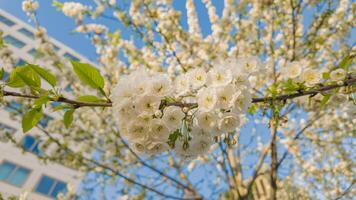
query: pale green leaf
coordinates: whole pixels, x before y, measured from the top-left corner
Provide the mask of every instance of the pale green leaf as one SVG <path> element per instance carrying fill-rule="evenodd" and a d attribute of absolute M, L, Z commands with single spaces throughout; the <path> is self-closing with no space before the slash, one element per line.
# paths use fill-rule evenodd
<path fill-rule="evenodd" d="M 35 108 L 30 110 L 23 116 L 22 123 L 22 128 L 24 133 L 25 133 L 30 130 L 35 126 L 36 126 L 43 116 L 43 112 L 42 109 Z"/>
<path fill-rule="evenodd" d="M 79 79 L 85 84 L 89 86 L 94 89 L 100 89 L 102 90 L 104 86 L 104 79 L 101 75 L 98 69 L 94 67 L 89 64 L 76 62 L 75 61 L 71 61 L 73 68 Z"/>
<path fill-rule="evenodd" d="M 56 86 L 57 82 L 56 77 L 45 69 L 40 67 L 36 65 L 28 64 L 29 67 L 41 77 L 46 81 L 52 86 Z"/>
<path fill-rule="evenodd" d="M 74 109 L 69 109 L 71 110 L 66 111 L 63 118 L 63 121 L 66 128 L 69 128 L 72 123 L 73 119 L 73 117 Z"/>
<path fill-rule="evenodd" d="M 6 83 L 8 87 L 18 88 L 26 86 L 24 85 L 35 86 L 40 87 L 41 83 L 40 77 L 32 70 L 27 66 L 23 66 L 25 67 L 18 67 L 11 71 L 8 82 Z M 21 76 L 19 75 L 20 73 L 21 75 Z"/>
<path fill-rule="evenodd" d="M 105 102 L 105 100 L 99 98 L 93 95 L 83 95 L 85 96 L 81 96 L 76 99 L 77 100 L 83 102 Z"/>
<path fill-rule="evenodd" d="M 4 68 L 1 68 L 0 73 L 0 80 L 4 79 L 3 78 L 5 73 Z"/>
<path fill-rule="evenodd" d="M 33 106 L 39 108 L 44 104 L 45 104 L 49 101 L 49 97 L 47 96 L 42 96 L 40 97 L 34 101 L 34 102 Z"/>

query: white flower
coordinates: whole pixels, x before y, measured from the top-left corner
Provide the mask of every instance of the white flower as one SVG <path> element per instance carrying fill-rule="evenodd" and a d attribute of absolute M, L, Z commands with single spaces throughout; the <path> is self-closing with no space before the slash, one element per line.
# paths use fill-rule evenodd
<path fill-rule="evenodd" d="M 203 112 L 208 112 L 213 110 L 216 106 L 217 101 L 217 97 L 214 89 L 208 88 L 203 88 L 199 90 L 197 95 L 198 99 L 197 101 L 199 110 L 200 110 Z"/>
<path fill-rule="evenodd" d="M 157 154 L 161 153 L 169 149 L 169 147 L 167 143 L 165 142 L 153 142 L 149 144 L 148 144 L 146 148 L 148 154 L 154 155 Z"/>
<path fill-rule="evenodd" d="M 344 69 L 340 68 L 339 68 L 335 70 L 330 73 L 330 79 L 333 81 L 341 81 L 345 79 L 346 75 L 346 71 Z"/>
<path fill-rule="evenodd" d="M 234 111 L 236 111 L 240 113 L 242 112 L 243 113 L 247 111 L 250 106 L 252 102 L 252 98 L 250 92 L 247 90 L 242 90 L 241 92 L 235 93 L 234 99 L 233 101 L 233 105 Z"/>
<path fill-rule="evenodd" d="M 221 67 L 217 67 L 212 69 L 208 72 L 208 76 L 209 84 L 210 84 L 215 87 L 222 86 L 224 86 L 230 83 L 232 79 L 232 74 L 231 70 Z"/>
<path fill-rule="evenodd" d="M 142 143 L 136 142 L 134 143 L 133 144 L 133 150 L 138 153 L 142 154 L 145 153 L 146 149 L 144 144 Z"/>
<path fill-rule="evenodd" d="M 294 79 L 298 77 L 302 72 L 302 66 L 300 62 L 292 62 L 288 64 L 285 69 L 285 76 L 288 78 Z"/>
<path fill-rule="evenodd" d="M 69 17 L 78 18 L 78 19 L 82 19 L 84 12 L 86 12 L 88 8 L 80 3 L 74 2 L 65 2 L 64 4 L 63 2 L 62 10 L 63 14 Z"/>
<path fill-rule="evenodd" d="M 185 116 L 181 109 L 177 107 L 173 106 L 168 106 L 170 107 L 166 107 L 164 110 L 163 118 L 162 119 L 168 128 L 172 131 L 173 131 L 180 127 L 182 120 Z"/>
<path fill-rule="evenodd" d="M 237 62 L 239 68 L 241 68 L 242 72 L 249 74 L 253 74 L 257 72 L 259 70 L 261 63 L 260 65 L 260 61 L 258 57 L 252 56 L 253 57 L 242 58 L 238 59 Z"/>
<path fill-rule="evenodd" d="M 146 141 L 148 138 L 147 129 L 148 131 L 148 125 L 143 123 L 138 120 L 134 120 L 128 125 L 127 132 L 124 131 L 125 136 L 131 141 L 138 142 Z"/>
<path fill-rule="evenodd" d="M 151 121 L 150 128 L 150 136 L 154 139 L 159 141 L 166 142 L 168 139 L 169 134 L 169 130 L 166 126 L 164 122 L 160 119 L 154 119 Z"/>
<path fill-rule="evenodd" d="M 149 91 L 151 95 L 159 96 L 161 97 L 168 96 L 171 92 L 171 83 L 168 77 L 163 75 L 159 76 L 157 76 L 153 78 L 149 85 Z"/>
<path fill-rule="evenodd" d="M 307 86 L 311 86 L 316 84 L 320 82 L 321 78 L 321 74 L 316 70 L 310 69 L 308 69 L 302 73 L 302 80 L 305 81 L 305 82 Z"/>
<path fill-rule="evenodd" d="M 206 83 L 207 79 L 207 74 L 203 68 L 197 68 L 188 72 L 188 76 L 190 80 L 191 84 L 194 90 L 202 86 Z"/>
<path fill-rule="evenodd" d="M 136 114 L 132 100 L 128 99 L 121 99 L 123 100 L 113 102 L 113 112 L 119 123 L 120 124 L 124 124 L 128 122 L 135 117 Z"/>
<path fill-rule="evenodd" d="M 231 104 L 233 101 L 233 97 L 234 95 L 237 91 L 231 84 L 223 87 L 216 88 L 217 104 L 217 106 L 218 108 L 227 109 L 231 106 Z"/>
<path fill-rule="evenodd" d="M 27 13 L 31 13 L 37 10 L 39 6 L 38 2 L 33 0 L 26 0 L 22 2 L 22 10 Z"/>
<path fill-rule="evenodd" d="M 216 114 L 209 112 L 201 112 L 203 113 L 199 113 L 196 118 L 197 118 L 198 123 L 199 127 L 203 129 L 205 131 L 212 131 L 217 124 L 217 118 Z"/>
<path fill-rule="evenodd" d="M 240 120 L 238 116 L 236 114 L 230 113 L 226 113 L 221 119 L 219 122 L 219 129 L 224 132 L 231 132 L 235 130 L 240 124 Z"/>
<path fill-rule="evenodd" d="M 153 115 L 159 108 L 160 103 L 161 101 L 159 97 L 155 96 L 148 95 L 144 95 L 140 97 L 139 97 L 137 101 L 135 103 L 135 110 L 138 112 L 144 113 L 151 114 Z"/>
<path fill-rule="evenodd" d="M 179 75 L 175 80 L 175 86 L 176 92 L 179 94 L 177 95 L 181 95 L 185 94 L 190 91 L 189 79 L 190 78 L 185 75 L 185 74 L 183 75 Z"/>

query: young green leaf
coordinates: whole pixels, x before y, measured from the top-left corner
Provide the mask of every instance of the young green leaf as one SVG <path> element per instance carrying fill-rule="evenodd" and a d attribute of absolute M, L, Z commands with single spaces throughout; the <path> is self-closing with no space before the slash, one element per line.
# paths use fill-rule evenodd
<path fill-rule="evenodd" d="M 26 85 L 32 86 L 33 85 L 38 87 L 42 84 L 41 83 L 40 77 L 27 66 L 23 66 L 25 67 L 18 67 L 11 71 L 8 82 L 6 83 L 8 87 L 18 88 L 23 87 Z M 24 80 L 25 78 L 25 82 Z"/>
<path fill-rule="evenodd" d="M 175 147 L 175 143 L 176 141 L 181 135 L 180 129 L 177 129 L 177 130 L 170 134 L 168 140 L 168 142 L 167 142 L 170 147 L 173 148 Z"/>
<path fill-rule="evenodd" d="M 349 55 L 345 57 L 344 57 L 342 61 L 339 63 L 339 67 L 345 69 L 343 70 L 348 70 L 348 69 L 352 64 L 355 56 L 351 56 Z"/>
<path fill-rule="evenodd" d="M 30 110 L 23 116 L 22 123 L 22 128 L 24 133 L 25 133 L 30 130 L 35 126 L 36 126 L 43 116 L 43 112 L 42 109 L 35 108 Z"/>
<path fill-rule="evenodd" d="M 49 101 L 49 97 L 47 96 L 42 96 L 40 97 L 34 101 L 34 102 L 33 106 L 39 108 L 41 108 L 43 104 L 45 104 Z"/>
<path fill-rule="evenodd" d="M 52 86 L 55 87 L 57 83 L 56 77 L 45 69 L 40 67 L 36 65 L 28 64 L 27 66 L 29 67 L 36 73 L 46 81 Z"/>
<path fill-rule="evenodd" d="M 34 80 L 33 80 L 25 74 L 23 73 L 17 72 L 17 76 L 20 77 L 25 84 L 31 87 L 38 88 L 40 87 L 40 83 L 39 83 Z"/>
<path fill-rule="evenodd" d="M 81 96 L 76 99 L 77 100 L 83 102 L 105 102 L 105 100 L 103 99 L 101 99 L 93 95 L 83 95 L 85 96 Z"/>
<path fill-rule="evenodd" d="M 66 110 L 74 108 L 73 107 L 69 105 L 65 104 L 60 104 L 60 105 L 53 107 L 53 112 L 55 112 L 61 110 Z"/>
<path fill-rule="evenodd" d="M 79 79 L 85 84 L 89 86 L 94 89 L 103 89 L 104 85 L 104 79 L 101 75 L 98 69 L 94 67 L 89 64 L 76 62 L 75 61 L 71 61 L 73 68 Z"/>
<path fill-rule="evenodd" d="M 69 109 L 71 110 L 67 110 L 64 115 L 63 120 L 64 124 L 66 128 L 69 128 L 73 120 L 73 117 L 74 109 Z"/>
<path fill-rule="evenodd" d="M 1 68 L 0 73 L 0 80 L 4 79 L 3 78 L 5 73 L 4 68 Z"/>

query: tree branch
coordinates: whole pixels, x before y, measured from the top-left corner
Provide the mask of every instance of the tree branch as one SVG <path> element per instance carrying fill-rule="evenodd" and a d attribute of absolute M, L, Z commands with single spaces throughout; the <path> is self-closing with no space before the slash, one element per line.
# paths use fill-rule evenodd
<path fill-rule="evenodd" d="M 356 84 L 356 77 L 351 77 L 346 80 L 341 84 L 337 84 L 320 86 L 320 88 L 303 91 L 296 92 L 291 94 L 285 94 L 274 97 L 252 98 L 252 103 L 258 103 L 278 101 L 284 101 L 289 99 L 293 99 L 298 97 L 312 95 L 316 95 L 316 94 L 332 90 L 338 88 L 354 85 Z M 56 102 L 60 102 L 70 104 L 75 108 L 84 107 L 112 107 L 112 102 L 102 102 L 104 103 L 96 102 L 83 102 L 63 97 L 57 98 L 50 98 L 50 101 Z M 41 97 L 37 95 L 23 94 L 16 92 L 9 91 L 3 90 L 3 96 L 9 96 L 27 98 L 32 99 L 36 99 Z M 185 107 L 193 108 L 198 106 L 197 103 L 192 103 L 174 102 L 172 103 L 167 103 L 166 106 L 170 106 Z"/>

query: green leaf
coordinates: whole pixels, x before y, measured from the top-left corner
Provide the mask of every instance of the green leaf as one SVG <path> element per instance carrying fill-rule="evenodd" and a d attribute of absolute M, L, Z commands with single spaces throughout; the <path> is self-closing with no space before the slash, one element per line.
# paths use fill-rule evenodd
<path fill-rule="evenodd" d="M 288 79 L 287 82 L 284 83 L 284 90 L 288 92 L 293 92 L 297 90 L 299 89 L 297 88 L 299 88 L 297 84 L 294 83 L 292 79 Z"/>
<path fill-rule="evenodd" d="M 81 81 L 85 84 L 89 86 L 94 89 L 100 89 L 102 90 L 104 86 L 104 79 L 101 75 L 98 69 L 94 67 L 89 64 L 76 62 L 77 61 L 71 61 L 73 68 L 75 72 Z"/>
<path fill-rule="evenodd" d="M 69 109 L 71 110 L 66 111 L 63 118 L 63 121 L 66 128 L 69 128 L 72 123 L 73 119 L 73 117 L 74 109 Z"/>
<path fill-rule="evenodd" d="M 257 106 L 254 104 L 249 107 L 248 112 L 252 115 L 258 110 Z"/>
<path fill-rule="evenodd" d="M 53 113 L 54 112 L 61 110 L 71 109 L 74 107 L 65 104 L 61 104 L 57 106 L 56 105 L 53 109 Z"/>
<path fill-rule="evenodd" d="M 20 77 L 25 84 L 31 87 L 38 88 L 40 87 L 40 83 L 39 83 L 34 80 L 33 80 L 25 74 L 17 72 L 18 77 Z"/>
<path fill-rule="evenodd" d="M 4 79 L 3 78 L 5 73 L 4 68 L 1 68 L 0 73 L 0 80 Z"/>
<path fill-rule="evenodd" d="M 322 74 L 322 78 L 325 79 L 330 79 L 330 73 L 326 72 L 325 72 L 323 73 Z"/>
<path fill-rule="evenodd" d="M 43 104 L 45 104 L 49 101 L 49 97 L 47 96 L 42 96 L 40 97 L 34 101 L 34 102 L 33 106 L 39 108 L 41 108 Z"/>
<path fill-rule="evenodd" d="M 349 56 L 344 57 L 342 61 L 339 63 L 339 67 L 345 69 L 343 70 L 348 70 L 348 68 L 352 65 L 353 59 L 355 56 L 347 55 Z"/>
<path fill-rule="evenodd" d="M 35 126 L 36 126 L 43 116 L 43 112 L 42 109 L 35 108 L 30 110 L 23 116 L 22 123 L 22 128 L 24 133 L 25 133 L 30 130 Z"/>
<path fill-rule="evenodd" d="M 76 99 L 77 100 L 83 102 L 105 102 L 105 100 L 99 98 L 93 95 L 83 95 L 85 96 L 81 96 Z"/>
<path fill-rule="evenodd" d="M 322 107 L 326 105 L 329 100 L 331 96 L 331 94 L 326 94 L 321 101 L 321 103 L 320 103 Z"/>
<path fill-rule="evenodd" d="M 57 83 L 56 77 L 45 69 L 40 67 L 36 65 L 28 64 L 29 67 L 41 77 L 46 81 L 53 87 L 55 87 Z"/>
<path fill-rule="evenodd" d="M 167 142 L 170 147 L 173 148 L 175 147 L 175 143 L 176 141 L 181 135 L 180 129 L 177 129 L 177 130 L 170 134 L 168 140 L 168 142 Z"/>
<path fill-rule="evenodd" d="M 6 83 L 8 87 L 18 88 L 26 86 L 24 85 L 35 86 L 40 87 L 41 83 L 40 77 L 32 70 L 27 66 L 23 66 L 25 67 L 18 67 L 11 71 L 8 82 Z"/>

